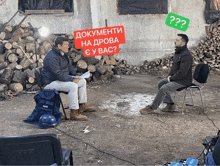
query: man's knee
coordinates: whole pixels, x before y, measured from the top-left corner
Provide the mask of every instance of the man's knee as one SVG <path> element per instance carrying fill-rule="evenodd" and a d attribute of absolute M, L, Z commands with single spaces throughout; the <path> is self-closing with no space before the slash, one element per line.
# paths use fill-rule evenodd
<path fill-rule="evenodd" d="M 168 86 L 165 84 L 160 87 L 160 91 L 164 92 L 168 91 Z"/>
<path fill-rule="evenodd" d="M 76 83 L 72 82 L 69 83 L 69 85 L 71 90 L 74 89 L 72 90 L 78 89 L 78 85 Z"/>
<path fill-rule="evenodd" d="M 78 83 L 77 83 L 79 87 L 85 87 L 87 82 L 86 81 L 84 78 L 82 79 L 80 79 Z"/>
<path fill-rule="evenodd" d="M 84 79 L 80 79 L 80 80 L 83 85 L 87 85 L 85 84 L 87 83 L 85 79 L 83 78 Z"/>
<path fill-rule="evenodd" d="M 55 82 L 54 80 L 53 82 L 52 82 L 44 87 L 44 89 L 55 89 L 55 84 L 54 86 Z"/>
<path fill-rule="evenodd" d="M 162 80 L 158 82 L 158 89 L 159 89 L 164 85 L 168 83 L 169 82 L 164 81 L 166 80 Z"/>

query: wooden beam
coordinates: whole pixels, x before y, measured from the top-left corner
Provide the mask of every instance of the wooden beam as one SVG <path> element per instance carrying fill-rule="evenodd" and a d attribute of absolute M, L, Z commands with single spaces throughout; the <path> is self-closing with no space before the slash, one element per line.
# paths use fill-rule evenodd
<path fill-rule="evenodd" d="M 25 10 L 25 13 L 28 14 L 64 14 L 65 12 L 65 10 L 61 9 L 63 10 Z"/>

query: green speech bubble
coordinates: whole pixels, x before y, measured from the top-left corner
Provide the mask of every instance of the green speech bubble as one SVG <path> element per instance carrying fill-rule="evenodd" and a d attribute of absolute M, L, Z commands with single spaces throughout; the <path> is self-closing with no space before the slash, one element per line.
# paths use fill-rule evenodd
<path fill-rule="evenodd" d="M 172 13 L 169 13 L 168 15 L 165 23 L 166 25 L 171 27 L 182 31 L 186 31 L 188 28 L 190 21 L 188 18 Z"/>

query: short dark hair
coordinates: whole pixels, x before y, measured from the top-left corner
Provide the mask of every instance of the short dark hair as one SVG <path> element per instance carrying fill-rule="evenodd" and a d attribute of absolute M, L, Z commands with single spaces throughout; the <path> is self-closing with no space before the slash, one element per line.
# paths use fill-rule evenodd
<path fill-rule="evenodd" d="M 55 41 L 55 46 L 58 47 L 58 44 L 63 45 L 63 42 L 68 41 L 68 38 L 66 37 L 57 37 Z"/>
<path fill-rule="evenodd" d="M 184 34 L 178 34 L 178 36 L 182 37 L 182 39 L 185 43 L 186 46 L 188 42 L 189 41 L 188 36 Z"/>

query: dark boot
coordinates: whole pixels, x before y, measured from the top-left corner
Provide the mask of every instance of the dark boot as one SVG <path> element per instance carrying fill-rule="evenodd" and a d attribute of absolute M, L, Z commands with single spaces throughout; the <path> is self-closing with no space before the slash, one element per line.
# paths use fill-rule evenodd
<path fill-rule="evenodd" d="M 79 110 L 77 109 L 78 110 L 70 109 L 70 120 L 83 120 L 81 121 L 86 120 L 87 120 L 87 117 L 83 115 L 79 114 Z"/>
<path fill-rule="evenodd" d="M 174 104 L 167 104 L 166 107 L 161 110 L 163 112 L 174 112 L 176 108 L 176 105 Z"/>
<path fill-rule="evenodd" d="M 94 112 L 95 110 L 95 108 L 91 106 L 85 105 L 85 103 L 81 103 L 79 106 L 79 112 Z"/>

